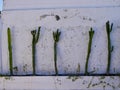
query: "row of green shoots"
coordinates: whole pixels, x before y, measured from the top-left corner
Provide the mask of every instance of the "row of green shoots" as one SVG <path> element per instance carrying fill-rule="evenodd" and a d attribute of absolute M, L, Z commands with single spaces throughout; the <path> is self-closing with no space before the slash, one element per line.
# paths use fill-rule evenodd
<path fill-rule="evenodd" d="M 36 52 L 36 44 L 38 43 L 40 35 L 41 27 L 38 27 L 38 30 L 35 30 L 31 31 L 32 39 L 32 58 L 31 56 L 32 60 L 33 74 L 31 74 L 35 76 L 36 74 L 36 66 L 35 68 L 36 58 L 35 56 Z M 107 21 L 106 24 L 106 31 L 108 42 L 108 61 L 106 70 L 106 74 L 109 75 L 110 73 L 111 57 L 111 53 L 113 50 L 113 46 L 111 46 L 110 34 L 112 30 L 113 24 L 114 23 L 110 24 L 109 21 Z M 58 28 L 55 32 L 53 31 L 54 48 L 53 51 L 54 49 L 54 59 L 55 75 L 58 76 L 59 74 L 59 73 L 57 65 L 57 46 L 59 42 L 60 38 L 61 32 Z M 9 27 L 7 30 L 8 40 L 8 44 L 9 60 L 9 67 L 11 77 L 13 74 L 14 76 L 13 71 L 13 61 L 12 46 L 12 41 L 11 30 Z M 88 68 L 89 59 L 91 51 L 92 42 L 95 32 L 91 27 L 88 33 L 89 33 L 89 39 L 87 53 L 85 67 L 85 74 L 83 75 L 90 75 L 90 71 L 89 73 Z"/>

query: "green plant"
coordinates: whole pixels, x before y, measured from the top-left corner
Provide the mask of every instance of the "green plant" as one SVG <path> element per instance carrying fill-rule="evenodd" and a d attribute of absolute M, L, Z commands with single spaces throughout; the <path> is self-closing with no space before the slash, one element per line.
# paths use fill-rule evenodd
<path fill-rule="evenodd" d="M 36 46 L 37 42 L 38 43 L 40 32 L 41 27 L 38 27 L 38 33 L 37 30 L 35 30 L 31 31 L 32 37 L 33 35 L 32 44 L 32 61 L 33 71 L 33 75 L 35 75 L 36 74 L 35 69 L 36 71 L 35 66 L 35 58 Z"/>
<path fill-rule="evenodd" d="M 9 27 L 7 30 L 8 42 L 8 46 L 9 58 L 9 65 L 10 75 L 13 75 L 13 70 L 12 67 L 13 69 L 13 64 L 12 51 L 12 44 L 11 31 Z"/>
<path fill-rule="evenodd" d="M 113 50 L 113 46 L 111 46 L 110 34 L 112 30 L 113 26 L 113 22 L 110 26 L 110 24 L 108 20 L 106 23 L 106 29 L 108 42 L 108 59 L 107 70 L 107 74 L 111 73 L 110 72 L 110 68 L 111 60 L 111 53 Z"/>
<path fill-rule="evenodd" d="M 57 62 L 57 44 L 59 40 L 59 38 L 61 34 L 61 33 L 57 28 L 57 31 L 55 32 L 53 32 L 54 45 L 54 59 L 55 71 L 56 75 L 58 75 Z"/>
<path fill-rule="evenodd" d="M 88 49 L 86 61 L 85 70 L 85 75 L 86 75 L 90 74 L 88 72 L 88 64 L 91 51 L 92 40 L 94 35 L 94 32 L 92 28 L 91 28 L 89 32 L 89 38 Z"/>

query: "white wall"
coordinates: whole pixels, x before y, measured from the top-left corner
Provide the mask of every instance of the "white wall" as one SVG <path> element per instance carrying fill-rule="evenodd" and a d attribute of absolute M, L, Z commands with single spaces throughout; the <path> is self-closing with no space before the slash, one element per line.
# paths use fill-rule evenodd
<path fill-rule="evenodd" d="M 61 34 L 60 41 L 58 44 L 58 68 L 60 74 L 84 74 L 85 68 L 85 64 L 87 53 L 87 48 L 88 44 L 89 36 L 88 32 L 91 26 L 95 30 L 95 34 L 93 39 L 92 50 L 89 61 L 89 72 L 94 71 L 94 74 L 102 74 L 106 73 L 107 61 L 107 37 L 105 29 L 105 24 L 108 20 L 114 23 L 113 31 L 111 33 L 111 38 L 113 47 L 114 45 L 114 50 L 112 54 L 111 70 L 109 71 L 113 74 L 120 73 L 120 63 L 119 59 L 120 59 L 119 53 L 120 55 L 120 42 L 119 38 L 120 30 L 120 1 L 118 0 L 99 0 L 101 1 L 95 0 L 71 0 L 71 2 L 67 0 L 56 1 L 54 0 L 49 1 L 45 0 L 41 0 L 37 1 L 33 0 L 21 0 L 17 3 L 16 0 L 4 0 L 4 5 L 2 15 L 2 21 L 3 25 L 2 32 L 2 69 L 1 73 L 5 74 L 9 74 L 9 65 L 7 43 L 7 28 L 10 27 L 12 31 L 13 53 L 13 63 L 14 67 L 18 66 L 18 72 L 14 71 L 14 75 L 21 75 L 32 74 L 32 57 L 31 59 L 32 53 L 31 47 L 32 39 L 31 30 L 37 29 L 38 26 L 42 26 L 41 31 L 39 43 L 37 44 L 36 61 L 37 74 L 42 75 L 50 75 L 54 74 L 53 45 L 54 41 L 53 40 L 52 32 L 60 28 Z M 70 81 L 65 82 L 67 77 L 44 77 L 42 78 L 46 78 L 42 84 L 46 83 L 46 80 L 49 78 L 49 80 L 53 79 L 50 85 L 57 85 L 57 89 L 61 89 L 61 87 L 68 90 L 71 89 L 86 89 L 91 81 L 93 85 L 98 84 L 95 88 L 91 85 L 90 89 L 104 89 L 104 87 L 109 90 L 114 88 L 111 86 L 114 86 L 116 90 L 119 90 L 119 77 L 100 77 L 95 77 L 98 78 L 94 80 L 90 77 L 83 77 L 79 79 L 75 83 Z M 33 89 L 39 89 L 43 86 L 35 84 L 41 81 L 40 77 L 27 77 L 28 82 L 26 82 L 26 86 L 28 86 L 28 84 L 33 85 Z M 2 85 L 3 88 L 8 88 L 8 89 L 13 86 L 16 88 L 13 84 L 10 86 L 7 80 L 1 79 L 1 82 L 6 81 Z M 60 20 L 56 21 L 55 15 L 59 15 Z M 13 77 L 14 81 L 19 83 L 19 79 Z M 23 82 L 25 77 L 21 77 L 21 82 Z M 30 88 L 25 86 L 25 85 L 21 84 L 26 89 Z M 101 79 L 104 81 L 103 83 L 100 83 Z M 106 82 L 111 84 L 109 85 L 104 82 Z M 62 83 L 62 86 L 57 84 Z M 74 78 L 80 78 L 78 77 L 71 77 Z M 54 88 L 51 87 L 51 89 L 56 89 Z M 10 84 L 12 81 L 10 79 Z M 77 66 L 80 64 L 80 67 Z"/>
<path fill-rule="evenodd" d="M 24 9 L 22 10 L 27 9 L 33 9 L 48 8 L 66 8 L 64 7 L 68 8 L 83 7 L 87 7 L 85 8 L 90 7 L 118 7 L 120 4 L 119 0 L 91 0 L 93 1 L 89 0 L 21 0 L 18 2 L 15 1 L 17 0 L 4 0 L 4 5 L 3 10 L 11 10 Z"/>
<path fill-rule="evenodd" d="M 2 62 L 1 64 L 2 58 L 1 54 L 2 56 L 1 49 L 1 43 L 0 45 L 0 64 L 1 62 L 0 67 L 0 73 L 2 68 Z M 2 31 L 2 25 L 1 14 L 0 15 L 0 31 L 1 33 Z M 1 42 L 2 34 L 0 33 L 0 42 Z"/>
<path fill-rule="evenodd" d="M 4 77 L 0 78 L 0 89 L 2 90 L 6 89 L 4 90 L 120 90 L 119 82 L 120 78 L 119 77 L 109 76 L 103 77 L 105 76 L 93 76 L 89 77 L 85 76 L 87 77 L 80 76 L 74 77 L 76 76 L 72 77 L 64 76 L 65 77 L 61 76 L 52 77 L 48 76 L 36 77 L 33 76 L 33 77 L 28 76 L 30 77 Z"/>
<path fill-rule="evenodd" d="M 103 3 L 106 7 L 104 7 L 96 8 L 95 3 L 93 6 L 95 7 L 83 8 L 77 8 L 71 9 L 73 8 L 54 9 L 36 9 L 37 6 L 32 6 L 30 8 L 31 3 L 32 5 L 38 5 L 37 2 L 33 4 L 32 4 L 32 0 L 27 5 L 27 0 L 24 4 L 20 4 L 21 3 L 23 3 L 23 1 L 21 1 L 17 4 L 14 0 L 10 2 L 6 0 L 5 0 L 4 5 L 2 20 L 3 20 L 2 45 L 2 55 L 3 73 L 8 73 L 9 71 L 9 62 L 7 52 L 8 54 L 7 45 L 7 37 L 6 32 L 8 27 L 10 27 L 12 31 L 13 45 L 13 61 L 14 67 L 18 67 L 18 71 L 17 74 L 27 74 L 25 73 L 31 74 L 32 72 L 32 57 L 31 59 L 32 53 L 31 48 L 32 36 L 30 32 L 32 30 L 40 26 L 42 27 L 41 32 L 41 34 L 39 42 L 37 45 L 37 51 L 36 55 L 37 59 L 37 66 L 36 64 L 37 69 L 37 73 L 41 75 L 50 75 L 54 74 L 53 45 L 53 41 L 52 32 L 58 29 L 60 29 L 62 33 L 60 43 L 59 41 L 58 48 L 58 65 L 59 73 L 62 74 L 70 74 L 68 73 L 74 74 L 76 73 L 78 65 L 80 64 L 80 74 L 84 74 L 85 69 L 85 65 L 87 53 L 88 40 L 89 38 L 88 32 L 91 26 L 95 31 L 95 35 L 93 39 L 92 51 L 91 54 L 89 62 L 89 70 L 90 72 L 94 71 L 95 74 L 101 74 L 106 73 L 107 61 L 107 37 L 105 29 L 105 23 L 109 20 L 114 23 L 114 29 L 111 35 L 112 35 L 112 45 L 113 43 L 115 49 L 112 56 L 111 73 L 119 73 L 120 71 L 119 67 L 120 69 L 119 63 L 120 65 L 119 56 L 120 50 L 119 43 L 120 45 L 119 38 L 119 24 L 120 20 L 119 11 L 120 7 L 108 7 L 106 6 L 112 4 L 116 6 L 118 5 L 118 1 L 112 1 L 108 3 L 107 2 Z M 55 18 L 55 15 L 59 15 L 60 19 L 58 22 Z M 26 69 L 28 70 L 24 71 L 23 67 L 26 66 L 27 65 Z M 25 10 L 21 8 L 29 8 L 31 9 L 27 10 Z M 91 5 L 91 3 L 87 4 L 87 0 L 84 4 Z M 19 10 L 16 6 L 20 5 Z M 79 3 L 83 3 L 83 1 L 79 1 Z M 102 5 L 101 1 L 99 5 L 97 6 Z M 29 6 L 29 7 L 24 7 L 25 5 Z M 40 0 L 38 3 L 41 5 Z M 96 0 L 92 2 L 96 3 Z M 74 3 L 77 4 L 77 1 Z M 40 5 L 38 6 L 41 8 Z M 16 10 L 13 9 L 17 8 Z M 63 3 L 62 0 L 61 3 Z M 13 10 L 11 11 L 12 8 Z"/>

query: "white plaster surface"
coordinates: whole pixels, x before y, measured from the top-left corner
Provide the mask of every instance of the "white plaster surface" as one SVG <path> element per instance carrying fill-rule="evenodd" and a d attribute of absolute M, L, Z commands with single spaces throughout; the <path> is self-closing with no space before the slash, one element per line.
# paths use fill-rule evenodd
<path fill-rule="evenodd" d="M 41 30 L 40 37 L 39 41 L 37 45 L 36 60 L 36 68 L 37 74 L 42 75 L 52 75 L 56 72 L 54 71 L 53 48 L 53 43 L 54 43 L 53 39 L 52 32 L 58 29 L 61 31 L 60 41 L 58 44 L 58 62 L 57 60 L 59 74 L 84 74 L 85 69 L 85 65 L 87 53 L 87 49 L 89 37 L 88 32 L 92 26 L 94 31 L 95 29 L 95 34 L 93 38 L 92 50 L 89 61 L 89 72 L 93 72 L 93 74 L 102 74 L 106 73 L 107 61 L 107 37 L 105 29 L 105 24 L 108 20 L 114 24 L 111 34 L 112 45 L 114 46 L 114 51 L 112 52 L 111 67 L 111 71 L 110 69 L 111 74 L 116 74 L 120 73 L 120 38 L 120 11 L 119 13 L 120 7 L 120 1 L 118 0 L 76 0 L 70 0 L 72 1 L 64 0 L 48 0 L 41 0 L 37 1 L 33 0 L 21 0 L 17 3 L 16 0 L 4 0 L 4 4 L 2 14 L 2 23 L 0 27 L 2 30 L 0 34 L 2 40 L 1 43 L 2 44 L 1 49 L 1 58 L 0 63 L 1 67 L 0 69 L 0 73 L 5 74 L 9 74 L 9 65 L 7 43 L 7 28 L 10 27 L 12 32 L 13 59 L 13 66 L 18 68 L 18 72 L 14 70 L 14 75 L 21 75 L 32 74 L 32 45 L 31 47 L 32 39 L 31 30 L 37 29 L 41 25 Z M 0 77 L 0 90 L 59 90 L 116 90 L 120 90 L 120 76 L 83 76 L 75 77 L 77 76 L 72 77 L 64 76 L 25 76 L 18 77 L 12 76 L 14 77 Z M 60 18 L 60 20 L 56 21 L 55 15 L 58 15 Z"/>
<path fill-rule="evenodd" d="M 112 55 L 111 72 L 112 74 L 120 72 L 120 68 L 119 64 L 120 64 L 119 58 L 120 48 L 119 34 L 120 32 L 119 27 L 120 19 L 119 10 L 120 8 L 116 7 L 117 8 L 88 8 L 66 9 L 61 9 L 39 10 L 17 11 L 3 11 L 2 22 L 3 20 L 2 42 L 2 65 L 3 73 L 9 73 L 9 65 L 7 43 L 7 28 L 10 27 L 12 32 L 13 52 L 13 63 L 14 67 L 18 67 L 18 72 L 16 73 L 17 75 L 24 74 L 31 74 L 32 72 L 32 57 L 31 59 L 32 53 L 31 47 L 32 39 L 31 30 L 37 29 L 39 25 L 40 27 L 41 25 L 41 30 L 39 42 L 38 41 L 37 47 L 36 58 L 37 58 L 36 62 L 37 74 L 44 75 L 50 75 L 54 74 L 54 58 L 53 46 L 54 42 L 53 39 L 52 32 L 57 30 L 58 28 L 61 32 L 60 42 L 58 44 L 58 62 L 57 60 L 58 66 L 59 74 L 74 74 L 79 73 L 83 75 L 84 71 L 86 59 L 89 36 L 88 32 L 92 26 L 95 31 L 95 34 L 93 40 L 92 49 L 89 61 L 89 72 L 95 71 L 93 72 L 96 74 L 102 74 L 106 73 L 107 61 L 107 36 L 105 27 L 105 23 L 109 20 L 110 22 L 114 23 L 113 30 L 111 35 L 112 45 L 114 46 L 114 50 Z M 56 20 L 55 15 L 59 15 L 60 19 L 59 21 Z M 80 71 L 78 72 L 77 71 L 78 64 L 80 64 Z M 25 67 L 25 71 L 23 67 Z"/>
<path fill-rule="evenodd" d="M 36 77 L 32 76 L 34 77 L 29 76 L 31 77 L 1 77 L 0 80 L 0 90 L 120 90 L 120 77 L 108 76 L 104 77 L 106 76 L 98 76 L 100 77 L 92 76 L 75 76 L 77 77 L 73 76 L 75 77 L 63 76 L 65 77 L 61 76 L 50 76 Z"/>
<path fill-rule="evenodd" d="M 29 9 L 27 10 L 36 9 L 51 8 L 80 8 L 80 7 L 84 8 L 88 8 L 92 7 L 93 8 L 98 7 L 96 8 L 100 7 L 98 8 L 107 7 L 119 7 L 120 5 L 120 1 L 118 0 L 20 0 L 19 2 L 15 0 L 4 0 L 4 5 L 3 9 L 6 10 L 18 10 L 18 9 L 22 10 L 20 9 L 24 10 Z"/>
<path fill-rule="evenodd" d="M 0 32 L 3 32 L 2 31 L 2 25 L 1 14 L 0 15 Z M 1 50 L 1 43 L 0 45 L 0 62 L 2 61 Z M 0 63 L 0 72 L 1 72 L 2 67 L 2 63 Z M 0 42 L 1 42 L 2 34 L 3 33 L 0 33 Z"/>

